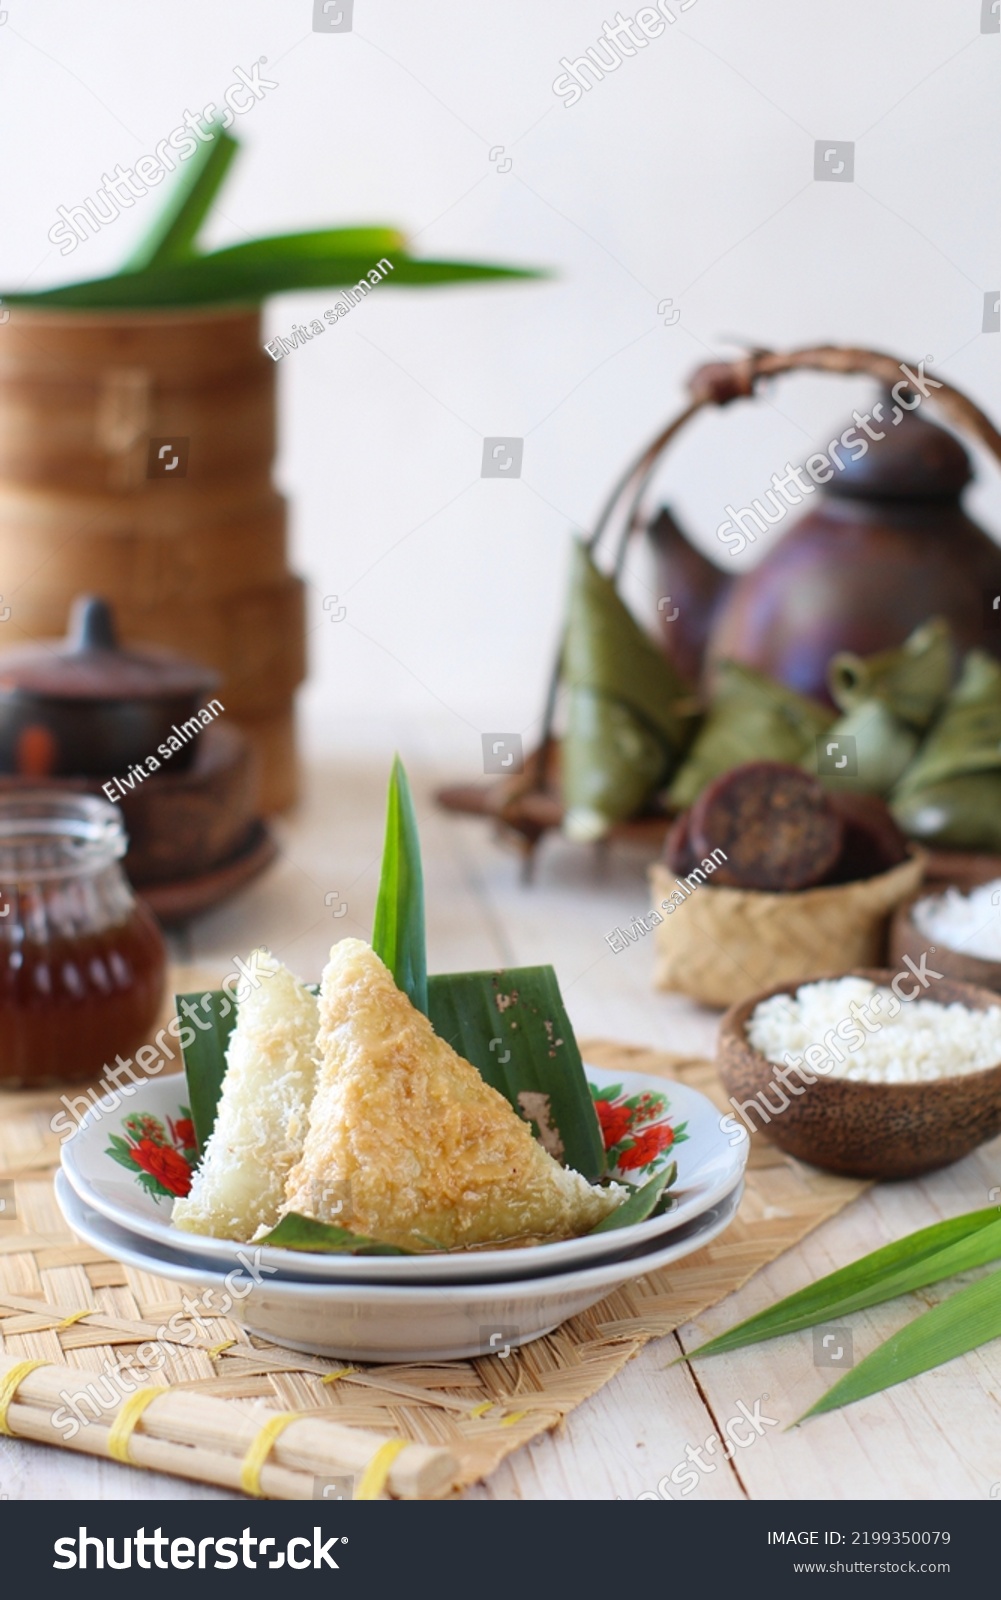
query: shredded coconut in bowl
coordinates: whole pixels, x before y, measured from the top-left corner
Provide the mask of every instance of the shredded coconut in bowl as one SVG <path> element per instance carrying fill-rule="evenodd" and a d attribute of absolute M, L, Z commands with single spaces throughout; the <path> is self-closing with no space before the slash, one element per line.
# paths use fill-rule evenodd
<path fill-rule="evenodd" d="M 747 1024 L 747 1041 L 771 1061 L 783 1065 L 794 1093 L 798 1085 L 794 1070 L 802 1065 L 804 1083 L 818 1076 L 876 1083 L 916 1083 L 973 1073 L 1001 1064 L 1001 1004 L 977 1011 L 958 1003 L 945 1004 L 925 998 L 901 1001 L 891 989 L 860 978 L 849 977 L 803 985 L 794 993 L 779 994 L 758 1004 Z M 904 994 L 912 987 L 909 974 Z"/>
<path fill-rule="evenodd" d="M 942 894 L 925 898 L 915 903 L 911 915 L 915 927 L 925 936 L 952 950 L 985 960 L 1001 962 L 1001 878 L 976 887 L 967 894 L 952 886 Z"/>

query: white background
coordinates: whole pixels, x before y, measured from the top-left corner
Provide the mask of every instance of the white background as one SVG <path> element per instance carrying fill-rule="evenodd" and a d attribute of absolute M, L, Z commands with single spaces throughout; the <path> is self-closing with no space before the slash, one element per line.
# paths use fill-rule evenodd
<path fill-rule="evenodd" d="M 312 583 L 312 680 L 301 700 L 314 749 L 360 741 L 432 744 L 462 775 L 478 772 L 482 730 L 533 731 L 559 620 L 570 531 L 585 528 L 626 457 L 679 406 L 688 372 L 738 339 L 777 347 L 829 340 L 873 345 L 934 363 L 997 417 L 1001 336 L 980 333 L 984 293 L 1001 282 L 997 193 L 999 35 L 980 34 L 980 0 L 697 0 L 676 23 L 569 108 L 552 91 L 561 58 L 592 46 L 615 9 L 594 1 L 356 0 L 353 33 L 313 33 L 311 0 L 165 0 L 152 7 L 129 1 L 7 0 L 0 50 L 4 158 L 0 166 L 0 283 L 43 285 L 113 270 L 154 215 L 161 188 L 64 259 L 46 239 L 57 209 L 94 194 L 105 171 L 133 163 L 261 56 L 278 87 L 236 123 L 244 147 L 206 237 L 211 244 L 323 224 L 382 221 L 405 228 L 415 253 L 546 266 L 550 282 L 440 291 L 379 290 L 335 327 L 283 361 L 280 483 L 292 499 L 292 562 Z M 702 545 L 730 560 L 713 535 L 727 499 L 757 495 L 787 460 L 801 460 L 868 392 L 859 381 L 790 379 L 759 403 L 703 417 L 668 462 L 661 483 Z M 514 483 L 479 478 L 485 434 L 525 436 L 523 477 Z M 814 139 L 857 141 L 854 184 L 813 181 Z M 334 294 L 322 289 L 269 302 L 268 335 L 323 312 Z M 981 463 L 973 510 L 1001 527 L 1001 496 L 992 466 Z M 629 588 L 638 607 L 653 615 L 656 600 L 637 550 Z M 335 593 L 348 615 L 334 624 L 321 601 Z M 682 318 L 666 327 L 657 305 L 669 296 Z"/>

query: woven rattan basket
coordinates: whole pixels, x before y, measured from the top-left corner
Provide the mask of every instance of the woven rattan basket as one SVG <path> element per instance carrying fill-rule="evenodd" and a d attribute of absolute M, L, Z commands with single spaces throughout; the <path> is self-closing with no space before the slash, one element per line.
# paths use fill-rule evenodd
<path fill-rule="evenodd" d="M 653 928 L 656 952 L 655 987 L 681 993 L 709 1007 L 729 1007 L 768 987 L 806 981 L 822 973 L 882 965 L 889 917 L 896 907 L 915 894 L 924 874 L 925 855 L 914 848 L 908 860 L 870 879 L 795 892 L 771 893 L 700 883 L 682 890 L 689 896 L 668 915 L 662 908 L 680 884 L 660 863 L 649 871 L 655 907 L 663 920 Z"/>

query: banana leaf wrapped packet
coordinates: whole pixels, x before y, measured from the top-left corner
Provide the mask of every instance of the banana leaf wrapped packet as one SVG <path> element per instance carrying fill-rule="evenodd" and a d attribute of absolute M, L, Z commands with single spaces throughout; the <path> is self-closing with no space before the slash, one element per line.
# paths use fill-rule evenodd
<path fill-rule="evenodd" d="M 962 674 L 915 758 L 891 794 L 891 810 L 905 832 L 925 843 L 952 848 L 1001 851 L 1001 665 L 992 657 L 976 649 L 966 656 Z"/>
<path fill-rule="evenodd" d="M 860 790 L 888 796 L 916 756 L 923 734 L 946 698 L 954 671 L 954 649 L 950 627 L 943 619 L 932 618 L 912 632 L 902 646 L 863 658 L 851 652 L 839 652 L 831 658 L 828 673 L 829 691 L 843 714 L 828 728 L 827 762 L 815 757 L 804 764 L 829 786 Z M 843 760 L 845 772 L 836 770 Z"/>
<path fill-rule="evenodd" d="M 670 788 L 667 798 L 672 809 L 682 810 L 691 805 L 710 781 L 735 767 L 751 761 L 772 761 L 795 765 L 814 761 L 815 742 L 834 719 L 827 708 L 757 671 L 733 661 L 722 661 L 717 666 L 716 685 L 710 708 L 684 764 Z"/>
<path fill-rule="evenodd" d="M 568 614 L 560 673 L 569 698 L 562 747 L 562 778 L 565 834 L 578 843 L 603 838 L 615 823 L 639 815 L 672 775 L 690 739 L 693 722 L 689 693 L 673 668 L 633 617 L 610 579 L 597 568 L 584 544 L 574 545 Z"/>

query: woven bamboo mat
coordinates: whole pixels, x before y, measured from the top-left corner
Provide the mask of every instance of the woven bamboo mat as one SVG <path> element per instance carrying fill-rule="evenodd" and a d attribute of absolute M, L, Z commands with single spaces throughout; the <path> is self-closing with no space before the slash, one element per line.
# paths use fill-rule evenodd
<path fill-rule="evenodd" d="M 293 1353 L 248 1335 L 238 1322 L 203 1312 L 211 1327 L 192 1344 L 170 1346 L 165 1365 L 141 1380 L 199 1391 L 245 1406 L 292 1409 L 450 1449 L 460 1463 L 459 1488 L 486 1477 L 509 1453 L 556 1424 L 607 1382 L 651 1339 L 666 1335 L 734 1291 L 757 1271 L 855 1198 L 867 1185 L 810 1169 L 754 1136 L 744 1199 L 733 1225 L 711 1245 L 678 1263 L 618 1288 L 594 1308 L 510 1355 L 454 1363 L 358 1367 L 325 1384 L 321 1381 L 342 1364 Z M 161 1335 L 164 1323 L 182 1310 L 181 1287 L 113 1261 L 73 1239 L 56 1205 L 52 1184 L 60 1146 L 48 1126 L 57 1096 L 27 1093 L 0 1095 L 0 1320 L 0 1344 L 5 1355 L 68 1363 L 81 1369 L 81 1382 L 128 1356 L 142 1372 L 136 1350 Z M 633 1070 L 678 1078 L 724 1103 L 711 1063 L 605 1042 L 587 1043 L 586 1059 L 615 1070 Z"/>

